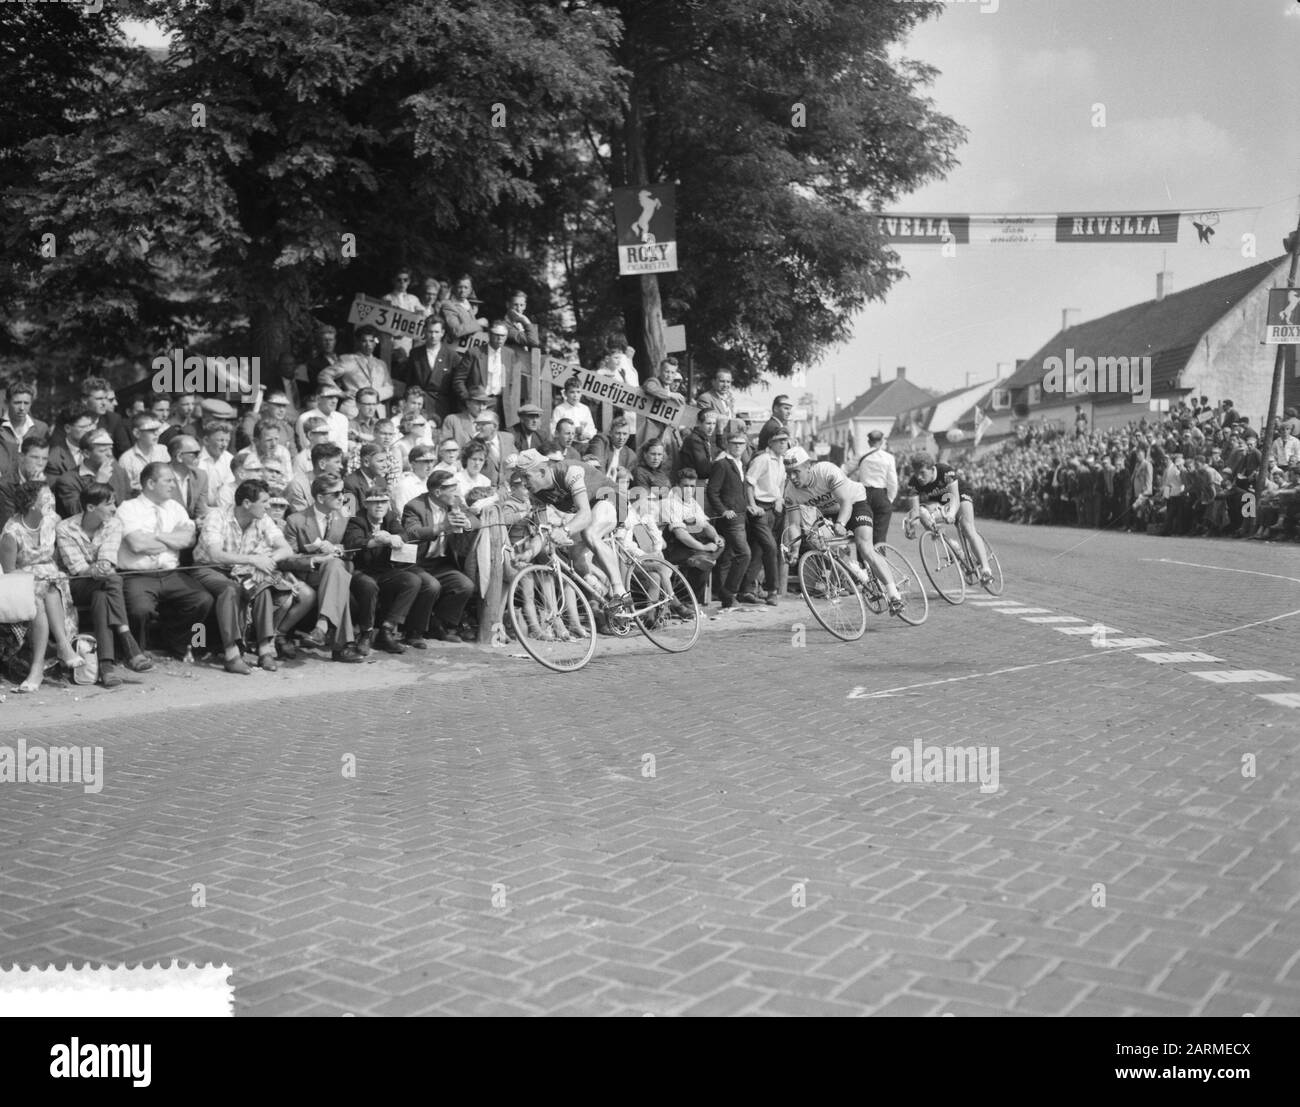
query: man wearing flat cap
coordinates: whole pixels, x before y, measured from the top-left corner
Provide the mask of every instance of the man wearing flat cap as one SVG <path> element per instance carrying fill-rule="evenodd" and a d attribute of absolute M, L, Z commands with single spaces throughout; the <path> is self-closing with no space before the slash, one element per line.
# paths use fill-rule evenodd
<path fill-rule="evenodd" d="M 297 434 L 300 448 L 305 450 L 315 443 L 310 440 L 307 430 L 308 422 L 315 418 L 323 419 L 329 428 L 328 440 L 346 453 L 349 448 L 349 423 L 347 417 L 337 410 L 343 395 L 342 390 L 331 382 L 326 381 L 318 386 L 315 394 L 313 406 L 304 411 L 297 420 Z"/>
<path fill-rule="evenodd" d="M 530 403 L 521 405 L 518 409 L 518 422 L 509 428 L 516 452 L 521 452 L 529 449 L 544 452 L 547 440 L 540 430 L 542 410 L 539 406 Z"/>
<path fill-rule="evenodd" d="M 470 391 L 466 398 L 464 411 L 447 416 L 440 431 L 440 439 L 454 438 L 463 449 L 476 434 L 476 422 L 479 416 L 488 405 L 489 399 L 485 391 L 479 387 Z"/>
<path fill-rule="evenodd" d="M 456 632 L 465 607 L 473 592 L 473 586 L 469 579 L 457 569 L 451 555 L 450 540 L 470 528 L 470 520 L 460 507 L 460 487 L 457 475 L 436 469 L 428 478 L 427 491 L 406 504 L 402 516 L 402 533 L 406 542 L 418 544 L 416 565 L 438 583 L 438 595 L 427 633 L 441 641 L 459 644 L 462 640 Z"/>

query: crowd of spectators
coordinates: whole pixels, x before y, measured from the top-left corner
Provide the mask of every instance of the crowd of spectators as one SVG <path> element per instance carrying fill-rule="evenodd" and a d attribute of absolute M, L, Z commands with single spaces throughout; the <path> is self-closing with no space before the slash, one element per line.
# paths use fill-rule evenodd
<path fill-rule="evenodd" d="M 5 381 L 0 434 L 0 665 L 24 691 L 36 691 L 55 661 L 71 679 L 93 659 L 100 683 L 111 687 L 155 664 L 151 651 L 190 661 L 207 655 L 231 674 L 251 674 L 250 661 L 270 672 L 305 649 L 351 664 L 377 650 L 396 654 L 476 634 L 480 606 L 469 544 L 486 508 L 513 506 L 516 519 L 531 506 L 510 461 L 525 450 L 589 469 L 618 489 L 620 529 L 680 565 L 701 597 L 717 561 L 723 605 L 776 603 L 775 533 L 781 489 L 770 480 L 744 480 L 752 465 L 761 475 L 788 442 L 789 398 L 780 396 L 758 436 L 735 412 L 731 373 L 721 370 L 697 399 L 701 417 L 689 431 L 621 411 L 605 426 L 572 379 L 556 398 L 549 422 L 536 402 L 516 403 L 513 425 L 503 426 L 515 354 L 540 345 L 523 292 L 512 292 L 498 317 L 484 315 L 470 280 L 424 282 L 424 300 L 409 294 L 410 271 L 396 273 L 388 302 L 425 315 L 422 342 L 405 345 L 363 325 L 352 331 L 352 353 L 339 353 L 336 328 L 321 325 L 314 348 L 254 410 L 242 412 L 225 399 L 187 394 L 147 396 L 121 412 L 108 380 L 87 376 L 75 406 L 39 420 L 39 388 L 32 381 Z M 683 399 L 684 385 L 677 361 L 668 357 L 647 380 L 639 381 L 625 337 L 612 338 L 598 367 L 655 397 Z"/>
<path fill-rule="evenodd" d="M 1028 524 L 1076 525 L 1095 529 L 1109 527 L 1171 535 L 1229 536 L 1267 541 L 1300 539 L 1300 417 L 1293 407 L 1275 422 L 1269 458 L 1263 458 L 1261 434 L 1227 399 L 1214 406 L 1204 396 L 1116 428 L 1091 430 L 1086 415 L 1078 408 L 1073 428 L 1060 432 L 1026 429 L 1019 438 L 978 459 L 959 464 L 973 492 L 977 515 Z M 1265 480 L 1263 495 L 1256 497 L 1256 480 L 1262 466 Z"/>

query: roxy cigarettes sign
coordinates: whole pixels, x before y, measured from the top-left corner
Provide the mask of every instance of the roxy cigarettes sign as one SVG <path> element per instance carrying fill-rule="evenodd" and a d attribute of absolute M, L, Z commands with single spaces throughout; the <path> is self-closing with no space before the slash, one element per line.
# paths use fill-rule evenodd
<path fill-rule="evenodd" d="M 617 188 L 612 191 L 620 276 L 677 271 L 677 260 L 675 224 L 675 186 L 658 184 L 637 188 Z"/>
<path fill-rule="evenodd" d="M 677 402 L 662 400 L 647 394 L 639 388 L 629 386 L 615 376 L 584 369 L 556 358 L 545 358 L 543 362 L 543 373 L 555 387 L 562 387 L 571 377 L 577 377 L 582 395 L 601 401 L 608 401 L 616 407 L 642 415 L 654 421 L 680 427 L 694 427 L 698 414 L 698 409 L 688 404 L 684 398 Z"/>
<path fill-rule="evenodd" d="M 1300 289 L 1269 289 L 1264 344 L 1300 344 Z"/>

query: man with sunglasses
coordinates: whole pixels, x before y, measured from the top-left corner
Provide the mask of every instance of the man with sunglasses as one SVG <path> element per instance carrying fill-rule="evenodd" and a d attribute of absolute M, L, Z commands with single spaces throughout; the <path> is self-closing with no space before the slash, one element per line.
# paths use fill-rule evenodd
<path fill-rule="evenodd" d="M 178 435 L 170 440 L 168 447 L 171 468 L 177 480 L 172 496 L 185 507 L 188 515 L 200 525 L 208 509 L 208 478 L 199 465 L 201 446 L 196 438 L 186 435 Z"/>

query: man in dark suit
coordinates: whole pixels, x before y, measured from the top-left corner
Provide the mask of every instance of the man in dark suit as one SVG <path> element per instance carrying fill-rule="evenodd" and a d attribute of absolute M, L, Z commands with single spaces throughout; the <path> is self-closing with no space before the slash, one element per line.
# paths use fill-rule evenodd
<path fill-rule="evenodd" d="M 437 315 L 430 315 L 425 321 L 424 344 L 415 348 L 408 359 L 404 384 L 408 386 L 414 385 L 423 390 L 428 398 L 426 402 L 441 421 L 454 409 L 452 382 L 459 354 L 455 346 L 444 342 L 445 330 L 443 322 Z"/>
<path fill-rule="evenodd" d="M 89 377 L 82 383 L 82 393 L 87 407 L 95 413 L 100 428 L 109 432 L 113 439 L 114 457 L 119 457 L 130 450 L 134 444 L 126 421 L 112 409 L 114 395 L 111 385 L 106 379 L 98 377 Z"/>
<path fill-rule="evenodd" d="M 404 653 L 408 647 L 422 650 L 428 648 L 424 638 L 439 592 L 437 581 L 414 565 L 393 562 L 393 552 L 404 547 L 399 517 L 391 508 L 390 500 L 383 491 L 373 490 L 364 497 L 363 512 L 349 519 L 344 536 L 345 547 L 356 551 L 353 555 L 354 600 L 357 608 L 358 648 L 363 654 L 368 653 L 374 626 L 379 621 L 379 632 L 373 641 L 375 647 L 394 654 Z M 404 640 L 399 638 L 398 625 L 404 625 Z"/>
<path fill-rule="evenodd" d="M 280 568 L 299 574 L 316 592 L 318 617 L 313 631 L 301 639 L 302 644 L 317 649 L 331 648 L 333 661 L 359 663 L 363 656 L 356 646 L 350 607 L 352 582 L 349 563 L 343 559 L 344 539 L 348 519 L 341 509 L 344 482 L 336 476 L 316 476 L 311 485 L 312 503 L 306 510 L 287 515 L 282 531 L 296 556 L 280 563 Z"/>
<path fill-rule="evenodd" d="M 718 562 L 719 586 L 722 612 L 729 611 L 734 607 L 751 557 L 746 535 L 747 503 L 745 488 L 745 470 L 741 459 L 748 445 L 746 435 L 735 431 L 727 437 L 727 453 L 714 466 L 709 478 L 706 496 L 709 514 L 726 545 Z"/>
<path fill-rule="evenodd" d="M 487 452 L 482 473 L 498 490 L 506 488 L 509 475 L 505 461 L 516 452 L 512 437 L 501 433 L 496 415 L 491 411 L 486 409 L 480 413 L 475 422 L 475 436 L 471 441 L 481 441 Z"/>
<path fill-rule="evenodd" d="M 541 346 L 537 326 L 526 316 L 527 296 L 522 290 L 515 290 L 510 295 L 505 321 L 508 331 L 507 341 L 511 345 L 527 349 Z"/>
<path fill-rule="evenodd" d="M 627 443 L 630 437 L 631 427 L 627 417 L 619 417 L 612 421 L 608 436 L 601 434 L 594 437 L 587 445 L 587 449 L 596 453 L 600 459 L 600 467 L 607 477 L 616 479 L 620 468 L 626 469 L 630 474 L 638 462 L 636 453 Z"/>
<path fill-rule="evenodd" d="M 208 477 L 199 466 L 201 446 L 197 438 L 182 434 L 172 438 L 168 445 L 171 468 L 176 478 L 176 488 L 173 497 L 184 505 L 188 515 L 199 524 L 209 510 L 208 489 Z"/>
<path fill-rule="evenodd" d="M 711 474 L 715 463 L 724 453 L 715 445 L 717 413 L 709 409 L 700 409 L 696 425 L 684 439 L 678 457 L 678 472 L 682 468 L 690 468 L 695 471 L 701 482 L 706 482 Z"/>
<path fill-rule="evenodd" d="M 115 444 L 110 433 L 102 428 L 95 428 L 81 439 L 82 462 L 75 471 L 65 473 L 56 479 L 53 486 L 56 508 L 61 517 L 68 518 L 80 512 L 81 492 L 93 484 L 107 485 L 113 490 L 115 503 L 119 506 L 133 496 L 129 476 L 114 459 Z"/>
<path fill-rule="evenodd" d="M 383 448 L 376 443 L 370 442 L 363 445 L 360 450 L 360 465 L 358 469 L 344 478 L 344 490 L 352 495 L 359 512 L 372 490 L 388 495 L 388 483 L 384 475 L 377 466 L 377 462 L 384 452 Z"/>
<path fill-rule="evenodd" d="M 772 404 L 772 415 L 764 424 L 758 434 L 758 450 L 765 450 L 772 435 L 778 432 L 789 432 L 789 420 L 793 411 L 793 405 L 788 395 L 782 394 L 775 397 Z"/>
<path fill-rule="evenodd" d="M 47 477 L 52 487 L 58 478 L 79 468 L 83 457 L 80 444 L 85 435 L 96 428 L 96 418 L 94 414 L 84 409 L 76 409 L 64 415 L 60 427 L 51 437 L 50 454 L 46 470 Z"/>
<path fill-rule="evenodd" d="M 470 521 L 457 505 L 459 484 L 455 474 L 436 469 L 429 477 L 426 493 L 408 502 L 402 514 L 402 533 L 406 542 L 418 544 L 416 565 L 438 582 L 439 592 L 429 624 L 429 633 L 438 640 L 454 643 L 463 641 L 456 632 L 465 607 L 473 591 L 473 585 L 456 567 L 450 553 L 450 537 L 469 529 Z"/>
<path fill-rule="evenodd" d="M 49 428 L 45 423 L 31 417 L 31 409 L 36 393 L 36 385 L 28 382 L 14 382 L 7 387 L 5 415 L 0 420 L 0 476 L 7 478 L 13 476 L 18 467 L 22 443 L 26 438 L 33 437 L 48 440 Z"/>
<path fill-rule="evenodd" d="M 518 409 L 519 421 L 509 428 L 516 452 L 531 449 L 544 453 L 548 439 L 541 432 L 541 408 L 534 404 L 523 404 Z"/>
<path fill-rule="evenodd" d="M 462 354 L 454 371 L 452 385 L 455 394 L 463 404 L 475 388 L 486 392 L 488 406 L 497 413 L 502 425 L 512 425 L 517 417 L 517 406 L 522 397 L 520 363 L 526 354 L 513 347 L 505 347 L 508 330 L 504 321 L 498 320 L 492 324 L 487 333 L 488 343 L 486 347 L 471 348 Z"/>

